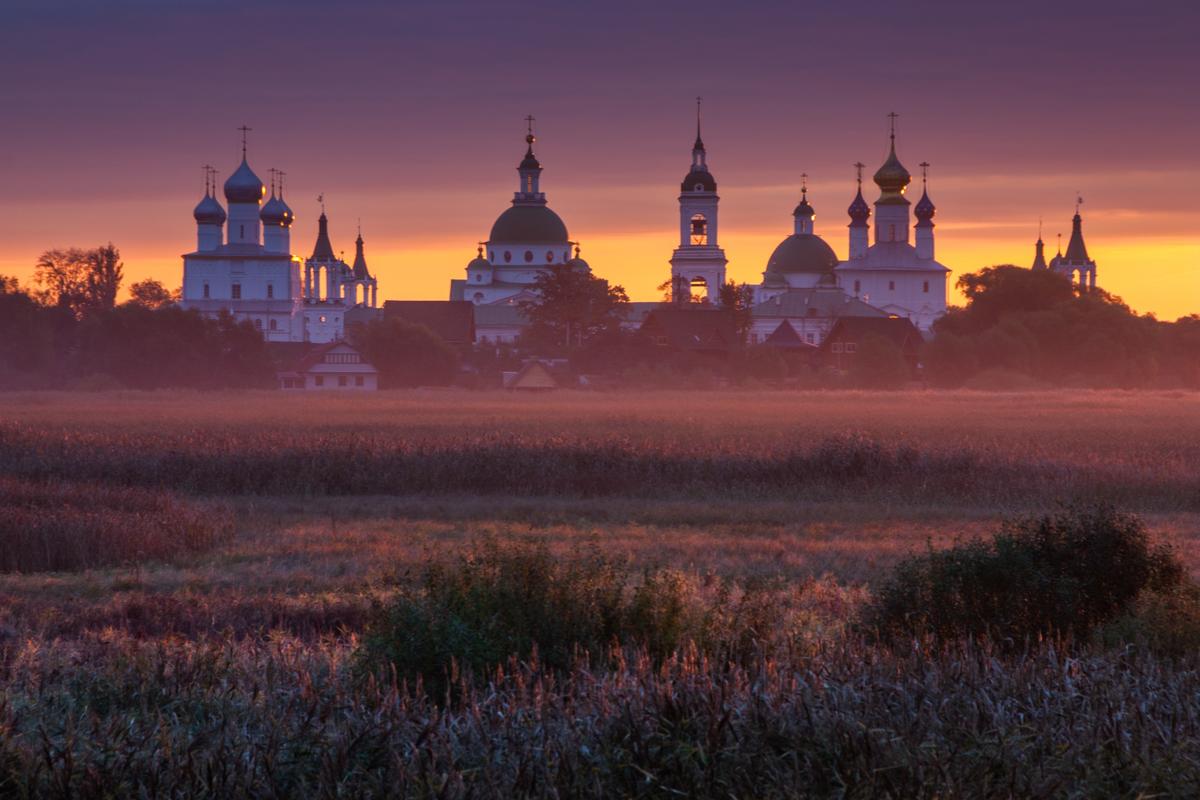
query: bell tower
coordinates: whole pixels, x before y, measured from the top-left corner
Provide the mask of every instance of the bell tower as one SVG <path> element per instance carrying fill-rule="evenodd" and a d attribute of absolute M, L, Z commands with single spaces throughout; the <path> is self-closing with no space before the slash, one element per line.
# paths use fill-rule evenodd
<path fill-rule="evenodd" d="M 718 240 L 718 207 L 719 199 L 715 180 L 707 168 L 705 147 L 701 135 L 701 98 L 696 97 L 696 138 L 694 143 L 690 170 L 681 183 L 680 206 L 680 242 L 670 261 L 671 271 L 672 300 L 676 303 L 699 302 L 717 303 L 719 288 L 724 284 L 727 260 Z"/>

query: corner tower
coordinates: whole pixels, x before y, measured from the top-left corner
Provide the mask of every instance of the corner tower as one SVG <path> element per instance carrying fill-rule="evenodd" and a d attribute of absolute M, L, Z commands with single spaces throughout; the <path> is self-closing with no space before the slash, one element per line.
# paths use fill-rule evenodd
<path fill-rule="evenodd" d="M 682 181 L 679 199 L 680 213 L 680 243 L 670 260 L 672 297 L 675 302 L 698 301 L 716 303 L 720 287 L 724 284 L 727 260 L 718 240 L 718 198 L 716 181 L 707 168 L 705 147 L 701 135 L 701 100 L 697 97 L 696 118 L 696 139 L 693 146 L 690 170 Z"/>

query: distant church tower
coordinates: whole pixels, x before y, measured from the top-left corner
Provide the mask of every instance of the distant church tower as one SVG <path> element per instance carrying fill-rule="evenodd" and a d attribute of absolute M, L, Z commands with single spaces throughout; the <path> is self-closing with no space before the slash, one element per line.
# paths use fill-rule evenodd
<path fill-rule="evenodd" d="M 1097 263 L 1089 257 L 1082 233 L 1082 219 L 1079 208 L 1083 202 L 1081 196 L 1076 203 L 1076 210 L 1072 222 L 1072 232 L 1065 255 L 1061 252 L 1052 259 L 1049 265 L 1050 270 L 1075 282 L 1081 292 L 1096 288 Z"/>
<path fill-rule="evenodd" d="M 697 136 L 693 147 L 690 171 L 681 183 L 680 208 L 680 244 L 670 260 L 672 297 L 675 302 L 685 302 L 689 299 L 701 299 L 716 304 L 720 287 L 724 284 L 727 260 L 718 240 L 718 201 L 716 182 L 706 165 L 706 153 L 700 130 L 700 98 L 697 98 Z"/>

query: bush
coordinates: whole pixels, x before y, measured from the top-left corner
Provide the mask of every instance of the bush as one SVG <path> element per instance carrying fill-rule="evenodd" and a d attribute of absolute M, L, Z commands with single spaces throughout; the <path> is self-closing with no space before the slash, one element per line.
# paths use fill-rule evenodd
<path fill-rule="evenodd" d="M 988 636 L 1010 647 L 1040 635 L 1087 635 L 1097 627 L 1131 611 L 1143 590 L 1169 590 L 1184 583 L 1184 569 L 1168 548 L 1150 546 L 1142 521 L 1106 506 L 1091 510 L 1075 508 L 1060 513 L 1010 522 L 990 541 L 972 542 L 902 561 L 865 612 L 868 625 L 890 639 L 927 634 L 942 640 Z"/>
<path fill-rule="evenodd" d="M 359 655 L 359 666 L 370 671 L 393 666 L 399 676 L 414 679 L 422 675 L 426 685 L 438 695 L 454 679 L 455 665 L 477 675 L 513 656 L 527 660 L 536 648 L 540 662 L 553 669 L 568 669 L 578 649 L 601 653 L 620 631 L 626 580 L 624 564 L 591 549 L 566 561 L 556 560 L 544 545 L 503 544 L 486 539 L 453 564 L 433 562 L 426 566 L 416 590 L 403 589 L 367 628 Z"/>
<path fill-rule="evenodd" d="M 21 572 L 74 570 L 167 558 L 212 547 L 232 535 L 230 515 L 180 501 L 165 491 L 102 487 L 70 484 L 42 484 L 0 478 L 0 572 Z"/>
<path fill-rule="evenodd" d="M 778 584 L 739 586 L 733 582 L 705 580 L 671 569 L 648 569 L 634 582 L 625 562 L 604 555 L 596 548 L 577 550 L 564 560 L 554 559 L 544 544 L 499 543 L 486 538 L 455 563 L 428 563 L 415 588 L 401 590 L 390 603 L 377 609 L 365 632 L 356 660 L 360 674 L 374 675 L 391 671 L 414 684 L 419 678 L 431 696 L 440 697 L 469 675 L 481 677 L 510 660 L 535 661 L 539 669 L 566 673 L 585 655 L 608 657 L 618 646 L 646 655 L 658 664 L 691 647 L 724 663 L 749 664 L 764 654 L 782 652 L 794 645 L 791 600 Z"/>

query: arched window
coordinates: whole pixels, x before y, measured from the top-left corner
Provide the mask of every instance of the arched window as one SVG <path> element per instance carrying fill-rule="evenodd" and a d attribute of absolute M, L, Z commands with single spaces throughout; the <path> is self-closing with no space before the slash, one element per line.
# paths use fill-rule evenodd
<path fill-rule="evenodd" d="M 526 176 L 526 193 L 533 193 L 533 176 Z"/>
<path fill-rule="evenodd" d="M 524 258 L 525 262 L 529 263 L 533 261 L 534 257 L 532 251 L 527 250 L 524 254 Z"/>
<path fill-rule="evenodd" d="M 690 243 L 693 245 L 707 245 L 708 241 L 707 218 L 702 214 L 697 213 L 692 216 L 690 222 Z"/>
<path fill-rule="evenodd" d="M 692 302 L 708 302 L 709 297 L 708 281 L 702 277 L 693 277 L 689 283 L 689 294 Z"/>
<path fill-rule="evenodd" d="M 511 251 L 504 251 L 504 260 L 506 263 L 511 262 L 512 258 Z"/>

